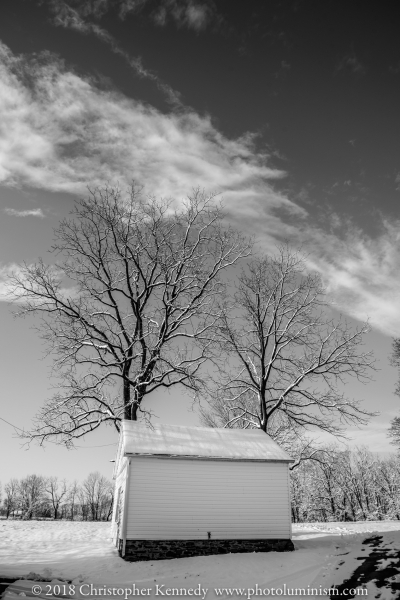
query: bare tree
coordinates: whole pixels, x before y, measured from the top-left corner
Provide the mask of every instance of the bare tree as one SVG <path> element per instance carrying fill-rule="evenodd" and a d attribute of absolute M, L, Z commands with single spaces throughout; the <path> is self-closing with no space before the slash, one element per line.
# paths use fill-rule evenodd
<path fill-rule="evenodd" d="M 90 509 L 86 495 L 85 491 L 82 486 L 80 486 L 77 492 L 77 496 L 79 504 L 80 513 L 81 513 L 82 520 L 86 521 L 89 520 L 90 513 Z"/>
<path fill-rule="evenodd" d="M 396 416 L 398 417 L 394 417 L 390 424 L 390 427 L 388 431 L 388 435 L 391 439 L 391 443 L 396 446 L 400 449 L 400 416 Z M 391 365 L 400 370 L 400 338 L 395 338 L 393 342 L 391 360 Z M 400 380 L 399 380 L 396 387 L 395 391 L 396 395 L 400 396 Z"/>
<path fill-rule="evenodd" d="M 390 456 L 387 458 L 377 458 L 377 467 L 376 472 L 378 475 L 378 483 L 374 488 L 376 499 L 378 519 L 388 518 L 393 519 L 400 520 L 400 467 L 399 456 Z"/>
<path fill-rule="evenodd" d="M 78 494 L 79 489 L 79 485 L 77 481 L 75 479 L 69 487 L 67 497 L 67 503 L 69 507 L 70 517 L 71 520 L 74 520 L 76 505 L 76 501 Z"/>
<path fill-rule="evenodd" d="M 19 490 L 20 504 L 22 512 L 22 519 L 31 519 L 37 512 L 41 511 L 45 502 L 45 480 L 42 476 L 30 475 L 20 481 L 19 486 Z"/>
<path fill-rule="evenodd" d="M 356 400 L 346 398 L 340 388 L 349 376 L 364 382 L 369 381 L 373 363 L 372 355 L 363 351 L 363 336 L 368 330 L 367 325 L 353 330 L 342 320 L 335 321 L 327 315 L 328 304 L 319 276 L 305 273 L 304 261 L 298 253 L 283 246 L 276 256 L 257 258 L 250 261 L 239 277 L 233 300 L 225 304 L 218 325 L 216 350 L 222 357 L 218 362 L 218 372 L 210 395 L 209 408 L 203 410 L 203 418 L 208 425 L 227 427 L 260 428 L 282 442 L 297 440 L 304 449 L 309 442 L 303 437 L 305 431 L 312 429 L 322 430 L 335 435 L 342 435 L 345 423 L 365 423 L 372 414 L 363 409 Z M 309 454 L 314 455 L 319 450 L 309 447 Z"/>
<path fill-rule="evenodd" d="M 33 265 L 23 264 L 10 280 L 14 298 L 19 304 L 18 315 L 36 314 L 42 317 L 40 331 L 55 359 L 54 368 L 61 381 L 58 393 L 43 406 L 28 437 L 43 441 L 51 437 L 67 445 L 104 423 L 112 423 L 118 430 L 121 418 L 137 420 L 139 411 L 145 412 L 143 402 L 154 390 L 180 384 L 196 394 L 202 388 L 201 367 L 207 359 L 208 343 L 197 344 L 208 337 L 211 328 L 219 316 L 217 298 L 224 286 L 220 274 L 249 253 L 250 244 L 239 234 L 223 226 L 221 213 L 213 197 L 196 189 L 181 209 L 174 211 L 171 201 L 146 198 L 134 186 L 125 198 L 118 189 L 106 188 L 90 192 L 89 197 L 78 202 L 72 219 L 63 221 L 56 231 L 53 251 L 60 255 L 58 265 L 46 265 L 42 260 Z"/>
<path fill-rule="evenodd" d="M 68 491 L 67 488 L 67 483 L 65 479 L 60 482 L 57 477 L 53 477 L 48 478 L 45 482 L 45 490 L 48 496 L 53 512 L 54 519 L 57 520 L 59 514 L 60 508 L 62 501 L 66 496 Z"/>
<path fill-rule="evenodd" d="M 11 479 L 4 487 L 5 498 L 3 503 L 6 511 L 6 518 L 8 519 L 11 514 L 13 514 L 18 507 L 19 493 L 19 484 L 17 479 Z"/>
<path fill-rule="evenodd" d="M 297 521 L 318 521 L 322 520 L 335 521 L 381 520 L 383 519 L 400 520 L 399 506 L 400 465 L 398 456 L 380 457 L 364 447 L 352 449 L 330 445 L 326 450 L 324 462 L 306 461 L 291 476 L 292 494 L 292 518 Z"/>
<path fill-rule="evenodd" d="M 395 416 L 390 423 L 390 426 L 388 430 L 388 435 L 391 439 L 391 443 L 396 446 L 400 448 L 400 416 Z"/>
<path fill-rule="evenodd" d="M 114 495 L 114 483 L 109 480 L 104 493 L 103 499 L 102 510 L 102 516 L 103 520 L 109 521 L 111 519 L 113 511 Z"/>
<path fill-rule="evenodd" d="M 83 483 L 82 487 L 85 495 L 86 503 L 90 511 L 91 515 L 93 521 L 104 520 L 108 520 L 110 514 L 112 509 L 112 492 L 110 488 L 112 488 L 111 482 L 108 480 L 98 472 L 94 472 L 89 474 L 89 475 Z"/>

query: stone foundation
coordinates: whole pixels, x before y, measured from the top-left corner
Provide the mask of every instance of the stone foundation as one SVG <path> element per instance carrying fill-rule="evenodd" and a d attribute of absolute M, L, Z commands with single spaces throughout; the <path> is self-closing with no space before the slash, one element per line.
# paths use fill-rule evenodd
<path fill-rule="evenodd" d="M 126 543 L 124 559 L 131 562 L 141 561 L 180 558 L 185 557 L 209 555 L 236 553 L 265 552 L 274 551 L 281 552 L 294 550 L 293 542 L 289 539 L 252 539 L 248 540 L 236 539 L 229 539 L 227 540 L 127 540 Z M 119 550 L 120 556 L 122 551 L 122 542 L 120 539 Z"/>

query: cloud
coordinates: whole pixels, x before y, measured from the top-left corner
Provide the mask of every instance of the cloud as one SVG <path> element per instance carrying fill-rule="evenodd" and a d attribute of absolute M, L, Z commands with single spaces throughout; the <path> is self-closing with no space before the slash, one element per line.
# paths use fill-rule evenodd
<path fill-rule="evenodd" d="M 275 182 L 283 177 L 284 173 L 270 165 L 270 156 L 257 150 L 256 139 L 251 133 L 231 140 L 217 130 L 208 116 L 201 116 L 188 109 L 166 114 L 114 91 L 99 89 L 93 80 L 79 76 L 50 54 L 28 59 L 13 55 L 4 45 L 0 46 L 0 182 L 9 186 L 25 186 L 52 191 L 64 191 L 74 194 L 85 194 L 88 186 L 100 186 L 107 182 L 127 188 L 133 178 L 144 185 L 147 193 L 182 200 L 196 186 L 222 193 L 226 210 L 232 222 L 257 238 L 265 250 L 271 250 L 276 242 L 285 240 L 309 252 L 308 266 L 320 272 L 338 309 L 360 320 L 369 317 L 374 326 L 389 335 L 400 335 L 400 223 L 382 221 L 380 235 L 373 240 L 346 222 L 342 215 L 332 216 L 323 225 L 312 219 L 312 215 L 274 187 Z"/>
<path fill-rule="evenodd" d="M 11 208 L 6 207 L 4 210 L 5 213 L 11 216 L 22 217 L 32 216 L 41 218 L 45 218 L 45 214 L 43 212 L 41 208 L 25 210 L 18 210 Z"/>
<path fill-rule="evenodd" d="M 157 74 L 145 68 L 140 57 L 132 57 L 129 53 L 125 51 L 113 36 L 106 30 L 95 23 L 85 20 L 85 16 L 93 14 L 96 17 L 100 17 L 102 13 L 97 11 L 103 10 L 108 11 L 108 0 L 104 0 L 96 2 L 78 4 L 77 8 L 73 8 L 63 0 L 49 0 L 48 5 L 53 15 L 53 21 L 56 26 L 72 29 L 82 34 L 88 35 L 91 34 L 95 36 L 110 48 L 113 53 L 121 57 L 140 78 L 145 78 L 153 82 L 157 87 L 166 97 L 169 102 L 175 106 L 181 106 L 180 94 L 169 85 L 163 81 Z"/>
<path fill-rule="evenodd" d="M 328 293 L 338 309 L 360 321 L 369 320 L 372 326 L 391 336 L 400 336 L 400 280 L 398 276 L 400 268 L 400 222 L 390 223 L 384 220 L 381 224 L 382 230 L 380 235 L 372 239 L 353 227 L 349 226 L 345 235 L 337 236 L 314 230 L 312 239 L 307 245 L 311 251 L 309 261 L 310 267 L 319 271 L 327 287 Z"/>
<path fill-rule="evenodd" d="M 20 271 L 20 267 L 17 264 L 11 263 L 7 265 L 0 265 L 0 301 L 7 301 L 5 302 L 11 301 L 11 290 L 10 286 L 8 282 L 8 277 L 14 273 Z"/>
<path fill-rule="evenodd" d="M 67 69 L 63 63 L 48 54 L 31 59 L 15 56 L 2 44 L 0 50 L 0 109 L 2 116 L 0 142 L 0 181 L 9 185 L 25 185 L 55 191 L 65 191 L 78 194 L 85 193 L 87 185 L 94 186 L 102 185 L 106 181 L 117 182 L 124 188 L 134 178 L 145 185 L 149 193 L 166 196 L 184 197 L 195 185 L 226 193 L 232 201 L 254 203 L 262 200 L 264 204 L 302 214 L 302 210 L 273 189 L 270 182 L 284 176 L 283 172 L 268 165 L 268 156 L 255 151 L 255 137 L 249 134 L 236 139 L 228 139 L 215 128 L 208 116 L 201 116 L 190 110 L 166 114 L 114 91 L 98 89 L 94 81 L 82 77 Z"/>
<path fill-rule="evenodd" d="M 14 263 L 10 263 L 5 265 L 0 263 L 0 302 L 12 302 L 16 304 L 23 303 L 25 299 L 18 294 L 15 294 L 15 289 L 11 278 L 14 276 L 23 282 L 27 283 L 27 287 L 33 289 L 26 276 L 25 269 L 31 269 L 36 266 L 33 264 L 22 266 Z M 62 271 L 57 265 L 50 265 L 49 271 L 54 279 L 60 284 L 59 291 L 64 298 L 76 298 L 79 293 L 78 289 L 74 282 L 66 280 Z M 39 298 L 30 298 L 29 302 L 40 302 Z"/>
<path fill-rule="evenodd" d="M 352 53 L 346 54 L 339 62 L 337 66 L 337 71 L 343 70 L 351 72 L 358 75 L 363 75 L 367 72 L 367 68 L 357 57 L 353 51 Z"/>
<path fill-rule="evenodd" d="M 171 19 L 175 22 L 178 27 L 186 27 L 194 30 L 198 32 L 205 29 L 215 17 L 216 13 L 214 4 L 210 2 L 197 2 L 193 0 L 164 0 L 156 11 L 154 12 L 153 17 L 157 25 L 164 26 Z"/>
<path fill-rule="evenodd" d="M 323 227 L 315 221 L 311 222 L 311 215 L 307 218 L 279 214 L 279 210 L 272 211 L 268 207 L 263 212 L 261 203 L 240 207 L 239 202 L 235 212 L 237 226 L 245 228 L 255 236 L 262 250 L 272 253 L 276 242 L 288 241 L 293 248 L 301 248 L 306 255 L 308 270 L 319 272 L 327 291 L 328 297 L 336 310 L 361 322 L 368 320 L 372 326 L 387 335 L 400 337 L 400 236 L 400 221 L 392 222 L 382 219 L 380 225 L 380 233 L 374 238 L 370 237 L 343 216 L 333 212 L 327 215 Z"/>
<path fill-rule="evenodd" d="M 125 20 L 127 16 L 146 12 L 146 16 L 152 20 L 158 25 L 163 26 L 172 20 L 179 28 L 184 27 L 199 32 L 209 26 L 211 22 L 218 23 L 220 20 L 213 0 L 160 0 L 154 10 L 153 3 L 148 0 L 71 0 L 67 2 L 63 0 L 42 0 L 42 3 L 46 3 L 55 15 L 55 23 L 81 30 L 86 29 L 96 33 L 96 28 L 100 29 L 97 25 L 87 22 L 87 18 L 98 21 L 108 12 L 116 10 L 120 19 Z"/>
<path fill-rule="evenodd" d="M 59 13 L 62 22 L 66 16 L 69 19 L 73 18 L 74 13 L 77 16 L 78 20 L 83 22 L 85 18 L 91 18 L 98 21 L 113 8 L 116 4 L 114 0 L 37 0 L 39 4 L 47 6 L 56 17 L 56 20 Z M 118 5 L 126 5 L 126 8 L 139 4 L 138 0 L 119 0 Z M 141 0 L 144 2 L 147 0 Z"/>

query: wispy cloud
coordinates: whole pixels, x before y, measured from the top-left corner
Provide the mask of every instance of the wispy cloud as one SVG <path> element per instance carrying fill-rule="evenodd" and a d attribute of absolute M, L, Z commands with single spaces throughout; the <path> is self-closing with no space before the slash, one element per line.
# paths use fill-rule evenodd
<path fill-rule="evenodd" d="M 11 216 L 22 217 L 27 217 L 32 216 L 34 217 L 45 218 L 45 214 L 43 212 L 41 208 L 25 210 L 18 210 L 11 208 L 6 207 L 4 210 L 5 213 Z"/>
<path fill-rule="evenodd" d="M 127 15 L 134 13 L 139 12 L 148 4 L 148 0 L 117 0 L 118 10 L 118 15 L 120 19 L 124 20 Z M 110 0 L 104 0 L 109 4 L 110 4 Z"/>
<path fill-rule="evenodd" d="M 348 227 L 345 235 L 337 236 L 315 231 L 307 246 L 311 249 L 310 266 L 318 270 L 326 284 L 328 292 L 338 309 L 359 320 L 363 321 L 368 319 L 372 325 L 389 335 L 400 336 L 400 281 L 398 277 L 400 266 L 400 222 L 389 222 L 382 220 L 382 230 L 380 235 L 372 239 L 353 227 Z"/>
<path fill-rule="evenodd" d="M 353 73 L 359 75 L 364 75 L 367 71 L 366 65 L 361 62 L 355 54 L 356 53 L 352 52 L 347 54 L 341 58 L 336 67 L 337 71 L 345 70 Z"/>
<path fill-rule="evenodd" d="M 188 110 L 178 113 L 165 114 L 115 92 L 98 89 L 93 81 L 81 77 L 69 70 L 59 61 L 48 55 L 32 60 L 14 56 L 3 44 L 0 48 L 0 109 L 2 115 L 0 153 L 0 180 L 10 185 L 24 184 L 55 191 L 84 192 L 87 185 L 96 186 L 107 180 L 126 185 L 134 178 L 146 185 L 148 191 L 159 195 L 184 197 L 194 185 L 227 193 L 233 201 L 240 195 L 240 203 L 262 200 L 265 205 L 282 208 L 300 215 L 305 213 L 283 195 L 275 191 L 270 182 L 283 176 L 283 172 L 268 165 L 268 155 L 256 152 L 254 137 L 248 134 L 234 140 L 224 137 L 213 125 L 210 118 Z"/>
<path fill-rule="evenodd" d="M 10 263 L 6 265 L 0 263 L 0 301 L 6 302 L 10 301 L 12 297 L 10 284 L 9 282 L 9 278 L 13 273 L 20 272 L 20 267 L 16 264 Z"/>
<path fill-rule="evenodd" d="M 184 27 L 195 30 L 197 32 L 204 30 L 216 16 L 216 11 L 214 3 L 210 2 L 200 2 L 193 0 L 163 0 L 158 8 L 153 14 L 153 18 L 157 24 L 163 26 L 167 24 L 169 20 L 174 21 L 178 27 Z"/>
<path fill-rule="evenodd" d="M 63 0 L 49 0 L 48 5 L 53 15 L 53 21 L 56 26 L 72 29 L 86 35 L 91 34 L 95 36 L 108 46 L 113 53 L 121 57 L 130 67 L 137 76 L 148 79 L 153 82 L 162 93 L 164 93 L 167 99 L 173 106 L 181 106 L 180 94 L 164 81 L 155 73 L 145 68 L 140 57 L 134 57 L 124 50 L 114 37 L 105 29 L 85 18 L 88 15 L 97 17 L 101 16 L 102 12 L 108 10 L 108 4 L 107 0 L 100 2 L 85 2 L 78 4 L 76 8 L 71 6 Z"/>
<path fill-rule="evenodd" d="M 40 0 L 50 7 L 55 15 L 59 14 L 58 21 L 71 27 L 81 28 L 83 21 L 88 26 L 87 19 L 99 21 L 107 12 L 116 11 L 120 19 L 124 20 L 128 16 L 146 12 L 147 16 L 158 25 L 163 26 L 172 21 L 179 28 L 184 27 L 198 32 L 203 30 L 212 23 L 218 23 L 221 19 L 217 12 L 216 6 L 213 0 L 159 0 L 155 8 L 153 3 L 149 0 Z M 77 16 L 82 23 L 77 24 Z"/>
<path fill-rule="evenodd" d="M 24 298 L 15 293 L 13 278 L 14 277 L 27 284 L 28 289 L 31 289 L 31 284 L 26 278 L 25 267 L 31 269 L 34 265 L 26 265 L 23 268 L 20 264 L 10 263 L 5 265 L 0 263 L 0 302 L 12 302 L 16 304 L 24 302 Z M 79 292 L 74 282 L 66 281 L 63 273 L 57 265 L 50 265 L 49 270 L 51 275 L 60 285 L 59 291 L 64 298 L 76 298 Z M 29 301 L 36 302 L 32 297 Z M 40 302 L 39 297 L 36 301 Z"/>
<path fill-rule="evenodd" d="M 320 272 L 338 309 L 360 320 L 369 317 L 373 325 L 389 335 L 400 335 L 400 223 L 382 221 L 380 235 L 372 240 L 338 214 L 322 225 L 313 220 L 308 212 L 274 187 L 284 173 L 270 165 L 271 157 L 258 151 L 255 138 L 250 134 L 231 140 L 216 129 L 209 118 L 189 110 L 165 114 L 113 91 L 99 89 L 93 81 L 79 76 L 48 54 L 33 60 L 14 56 L 5 46 L 0 45 L 0 181 L 3 185 L 20 186 L 79 194 L 86 193 L 86 186 L 102 186 L 106 180 L 127 188 L 133 178 L 144 185 L 148 193 L 182 200 L 195 185 L 222 193 L 226 210 L 231 220 L 258 239 L 265 249 L 271 249 L 276 242 L 284 240 L 309 252 L 309 266 Z"/>
<path fill-rule="evenodd" d="M 243 208 L 243 215 L 238 212 L 237 224 L 252 232 L 259 241 L 260 246 L 267 251 L 272 251 L 274 242 L 288 241 L 293 247 L 301 248 L 307 255 L 307 263 L 310 270 L 319 272 L 326 287 L 329 298 L 337 310 L 361 322 L 368 320 L 371 325 L 387 335 L 400 337 L 400 280 L 398 276 L 400 269 L 400 222 L 381 220 L 379 235 L 373 238 L 367 235 L 342 216 L 335 213 L 328 215 L 323 227 L 309 219 L 290 219 L 284 215 L 279 215 L 279 211 L 263 211 L 261 203 L 257 206 Z"/>

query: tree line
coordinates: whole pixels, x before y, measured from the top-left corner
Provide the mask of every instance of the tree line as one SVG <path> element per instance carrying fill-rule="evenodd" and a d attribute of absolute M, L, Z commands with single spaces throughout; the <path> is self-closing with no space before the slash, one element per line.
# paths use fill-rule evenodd
<path fill-rule="evenodd" d="M 319 450 L 312 460 L 302 461 L 291 473 L 291 509 L 293 522 L 363 521 L 370 520 L 400 520 L 400 454 L 383 457 L 364 447 L 353 449 L 341 449 L 337 446 L 332 445 Z M 80 484 L 76 481 L 69 483 L 64 479 L 31 475 L 19 480 L 13 478 L 3 486 L 3 498 L 0 513 L 5 518 L 101 521 L 109 521 L 112 515 L 113 501 L 113 483 L 98 472 L 93 472 Z"/>
<path fill-rule="evenodd" d="M 3 500 L 0 515 L 7 517 L 27 519 L 40 518 L 94 521 L 107 521 L 111 519 L 113 502 L 113 483 L 98 472 L 92 472 L 81 484 L 76 481 L 71 483 L 57 477 L 45 477 L 33 474 L 19 480 L 14 478 L 4 485 L 3 494 Z"/>
<path fill-rule="evenodd" d="M 293 522 L 359 521 L 372 520 L 400 520 L 400 454 L 395 454 L 385 457 L 372 452 L 364 446 L 353 450 L 347 449 L 343 450 L 334 445 L 324 449 L 310 461 L 303 461 L 291 474 L 292 516 Z"/>

